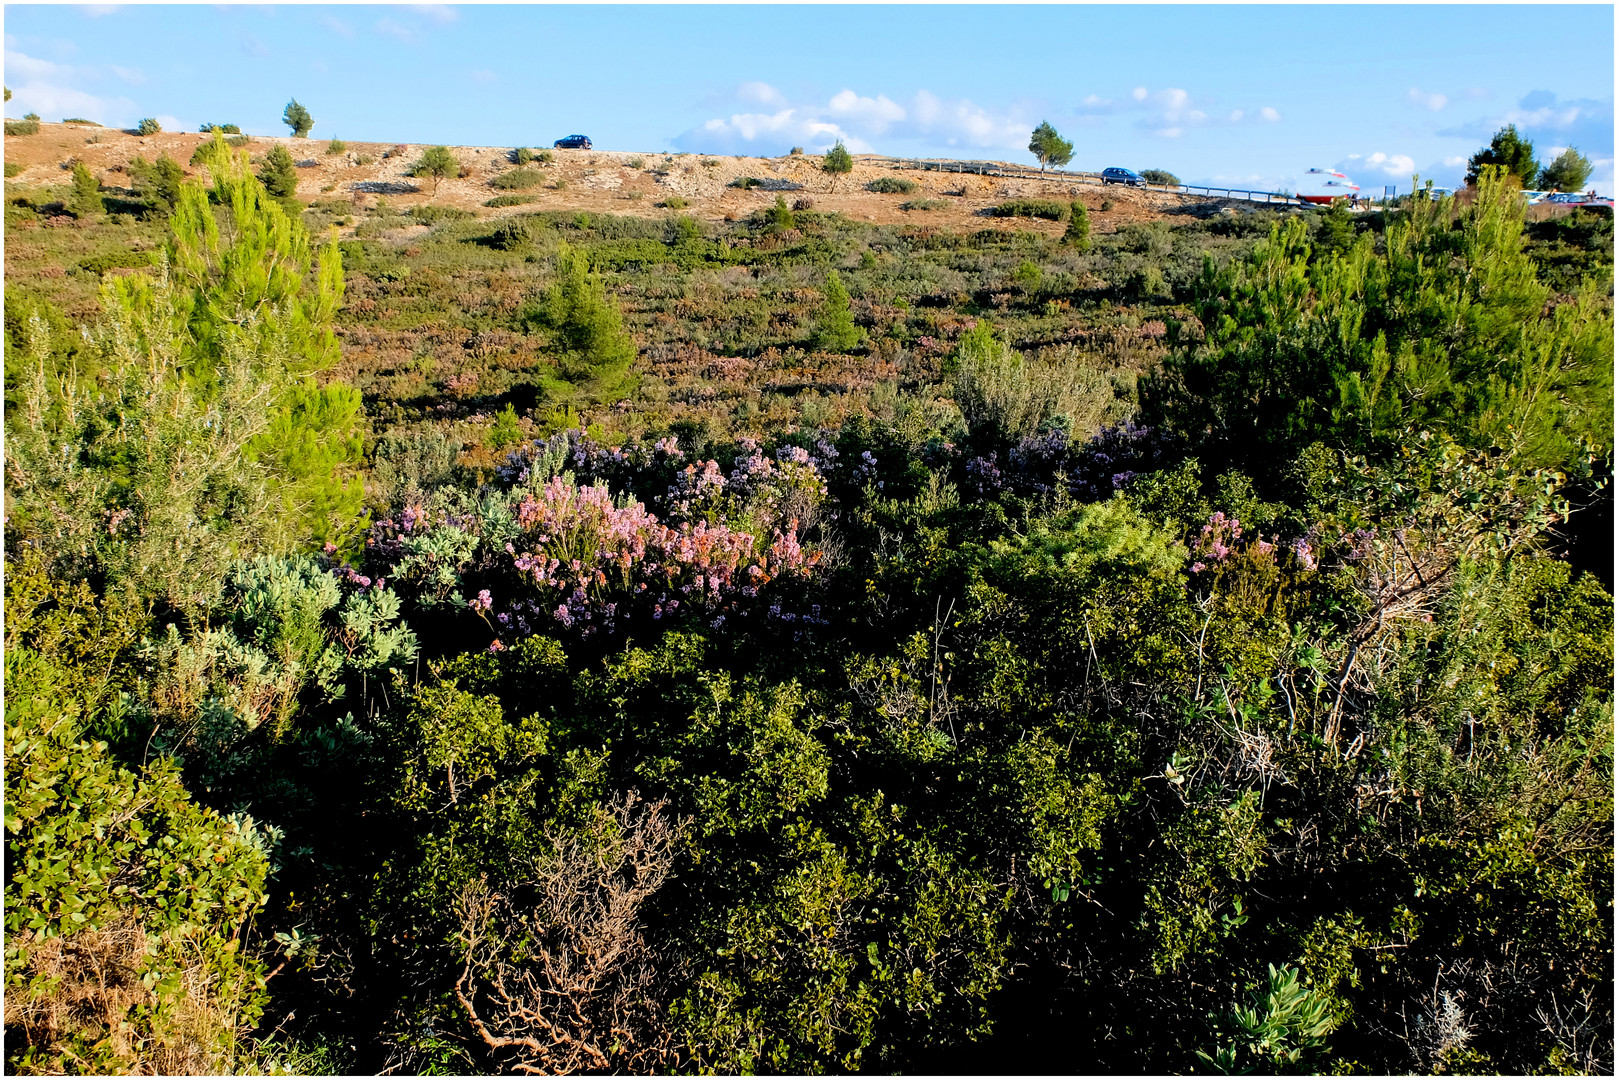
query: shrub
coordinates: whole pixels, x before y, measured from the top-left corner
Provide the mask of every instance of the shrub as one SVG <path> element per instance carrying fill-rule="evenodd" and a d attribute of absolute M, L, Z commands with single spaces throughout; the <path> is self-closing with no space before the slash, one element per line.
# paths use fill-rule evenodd
<path fill-rule="evenodd" d="M 149 252 L 121 250 L 88 258 L 79 262 L 78 266 L 81 271 L 98 277 L 112 269 L 125 268 L 138 268 L 152 265 L 152 258 Z"/>
<path fill-rule="evenodd" d="M 895 193 L 908 194 L 916 192 L 919 186 L 916 182 L 898 177 L 889 177 L 885 176 L 873 180 L 866 185 L 866 190 L 877 193 Z"/>
<path fill-rule="evenodd" d="M 326 149 L 326 153 L 330 155 L 342 154 L 346 152 L 347 148 L 345 143 L 335 137 L 330 140 Z"/>
<path fill-rule="evenodd" d="M 812 210 L 815 204 L 813 199 L 804 195 L 794 200 L 792 207 L 793 211 L 801 211 Z"/>
<path fill-rule="evenodd" d="M 179 200 L 181 186 L 185 174 L 178 162 L 164 154 L 160 154 L 155 163 L 148 163 L 138 155 L 127 167 L 127 171 L 133 182 L 137 193 L 149 211 L 165 217 L 172 212 Z M 199 163 L 194 156 L 192 164 Z"/>
<path fill-rule="evenodd" d="M 690 205 L 687 200 L 677 195 L 669 195 L 659 205 L 666 209 L 675 210 L 680 210 L 685 208 Z"/>
<path fill-rule="evenodd" d="M 943 200 L 929 199 L 910 200 L 900 204 L 900 210 L 905 211 L 929 211 L 941 209 L 947 205 Z"/>
<path fill-rule="evenodd" d="M 832 177 L 832 187 L 835 191 L 837 178 L 852 171 L 853 165 L 852 157 L 841 140 L 838 140 L 832 149 L 827 151 L 822 162 L 821 169 Z"/>
<path fill-rule="evenodd" d="M 466 220 L 475 216 L 472 212 L 461 208 L 433 205 L 420 205 L 411 210 L 411 215 L 420 223 L 429 225 Z"/>
<path fill-rule="evenodd" d="M 5 134 L 9 136 L 25 136 L 37 134 L 41 127 L 38 120 L 5 120 L 4 125 Z"/>
<path fill-rule="evenodd" d="M 498 250 L 507 251 L 517 251 L 526 247 L 531 243 L 534 231 L 531 219 L 524 217 L 511 217 L 501 222 L 490 236 L 490 244 Z"/>
<path fill-rule="evenodd" d="M 789 149 L 789 156 L 802 156 L 804 153 L 804 148 L 800 146 L 795 146 Z"/>
<path fill-rule="evenodd" d="M 533 159 L 542 165 L 548 165 L 554 161 L 554 153 L 548 149 L 543 149 L 534 155 Z"/>
<path fill-rule="evenodd" d="M 765 213 L 766 226 L 773 231 L 779 232 L 795 228 L 796 222 L 793 213 L 787 205 L 783 196 L 778 194 L 773 204 Z"/>
<path fill-rule="evenodd" d="M 98 123 L 85 118 L 65 118 L 61 123 L 68 124 L 74 124 L 97 127 L 103 126 Z"/>
<path fill-rule="evenodd" d="M 1103 200 L 1099 208 L 1101 212 L 1107 212 L 1112 210 L 1114 205 L 1111 199 L 1103 199 Z"/>
<path fill-rule="evenodd" d="M 1001 217 L 1025 217 L 1038 218 L 1055 221 L 1066 221 L 1071 210 L 1067 203 L 1054 200 L 1030 199 L 1017 199 L 1005 202 L 993 208 L 993 215 Z"/>
<path fill-rule="evenodd" d="M 415 177 L 428 177 L 432 179 L 435 193 L 439 182 L 444 178 L 461 175 L 461 163 L 446 146 L 437 146 L 425 150 L 420 158 L 405 171 L 407 175 Z"/>
<path fill-rule="evenodd" d="M 508 403 L 496 416 L 488 432 L 486 444 L 492 450 L 500 450 L 515 444 L 521 439 L 522 433 L 513 404 Z"/>
<path fill-rule="evenodd" d="M 355 161 L 358 166 L 367 166 L 375 163 L 376 159 L 374 155 L 363 153 L 356 155 Z"/>
<path fill-rule="evenodd" d="M 1079 252 L 1087 251 L 1090 245 L 1090 226 L 1087 209 L 1082 202 L 1075 200 L 1071 204 L 1068 225 L 1063 238 L 1065 242 L 1074 245 Z"/>
<path fill-rule="evenodd" d="M 136 134 L 143 136 L 148 136 L 163 132 L 161 125 L 157 119 L 148 117 L 140 120 L 136 128 Z"/>
<path fill-rule="evenodd" d="M 284 146 L 276 143 L 264 157 L 257 177 L 271 196 L 282 199 L 295 196 L 297 188 L 296 166 L 290 154 Z"/>
<path fill-rule="evenodd" d="M 711 169 L 712 168 L 716 168 L 720 163 L 717 159 L 711 158 L 703 158 L 700 163 L 702 167 Z"/>
<path fill-rule="evenodd" d="M 761 185 L 761 181 L 753 177 L 739 177 L 730 182 L 729 187 L 739 188 L 745 190 L 750 190 Z"/>
<path fill-rule="evenodd" d="M 630 159 L 626 164 L 628 168 L 638 170 L 644 168 L 644 162 L 643 158 L 637 156 Z"/>
<path fill-rule="evenodd" d="M 295 137 L 301 138 L 305 137 L 314 125 L 314 120 L 306 108 L 299 103 L 293 98 L 288 104 L 283 113 L 283 122 L 287 124 Z"/>
<path fill-rule="evenodd" d="M 536 201 L 537 197 L 532 195 L 516 194 L 505 194 L 489 199 L 483 204 L 487 207 L 496 208 L 528 204 Z"/>
<path fill-rule="evenodd" d="M 1179 178 L 1174 174 L 1165 170 L 1155 169 L 1146 169 L 1140 175 L 1147 183 L 1169 186 L 1179 186 L 1180 182 Z"/>
<path fill-rule="evenodd" d="M 522 190 L 536 186 L 543 182 L 544 176 L 535 170 L 523 168 L 519 168 L 493 178 L 490 182 L 490 186 L 503 190 Z"/>
<path fill-rule="evenodd" d="M 818 319 L 812 342 L 815 348 L 830 352 L 846 352 L 858 346 L 864 338 L 864 331 L 854 323 L 850 309 L 850 297 L 837 271 L 833 270 L 827 276 L 825 292 L 825 304 Z"/>
<path fill-rule="evenodd" d="M 5 177 L 9 179 L 18 175 L 25 170 L 25 166 L 18 162 L 5 162 Z"/>
<path fill-rule="evenodd" d="M 70 199 L 70 208 L 75 217 L 83 218 L 101 214 L 105 210 L 98 179 L 82 162 L 74 161 L 72 173 L 72 193 Z"/>
<path fill-rule="evenodd" d="M 238 135 L 242 132 L 237 124 L 219 124 L 205 123 L 199 126 L 199 132 L 205 134 L 218 130 L 228 135 Z"/>
<path fill-rule="evenodd" d="M 525 165 L 534 159 L 535 155 L 534 151 L 526 147 L 516 147 L 508 157 L 515 164 L 519 166 Z"/>

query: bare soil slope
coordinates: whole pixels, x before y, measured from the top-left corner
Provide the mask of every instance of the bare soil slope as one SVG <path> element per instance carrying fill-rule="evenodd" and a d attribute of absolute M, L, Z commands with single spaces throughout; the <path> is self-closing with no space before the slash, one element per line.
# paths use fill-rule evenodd
<path fill-rule="evenodd" d="M 856 156 L 853 173 L 834 179 L 821 170 L 818 156 L 767 158 L 556 150 L 551 164 L 529 166 L 544 174 L 542 184 L 520 191 L 534 200 L 515 207 L 489 208 L 484 203 L 505 192 L 490 185 L 495 178 L 516 168 L 509 147 L 453 147 L 466 175 L 437 184 L 405 175 L 425 145 L 347 142 L 344 154 L 328 154 L 329 139 L 253 137 L 246 147 L 255 159 L 280 142 L 300 165 L 298 195 L 306 201 L 348 201 L 361 210 L 382 197 L 400 209 L 428 203 L 467 209 L 488 217 L 540 210 L 570 210 L 649 216 L 665 215 L 664 201 L 672 195 L 688 202 L 684 212 L 712 220 L 744 218 L 781 195 L 790 203 L 807 198 L 818 211 L 839 212 L 858 221 L 936 226 L 947 229 L 1020 228 L 1059 234 L 1064 227 L 1057 222 L 990 217 L 991 207 L 1013 198 L 1079 199 L 1090 209 L 1094 230 L 1107 233 L 1126 223 L 1173 215 L 1231 212 L 1246 206 L 1118 187 L 1102 188 L 1055 178 L 1046 180 L 897 170 L 885 159 Z M 114 129 L 70 124 L 42 124 L 38 135 L 5 138 L 5 161 L 26 166 L 15 180 L 31 184 L 65 183 L 73 159 L 85 162 L 110 188 L 129 185 L 123 168 L 138 155 L 150 160 L 165 153 L 188 168 L 193 151 L 210 136 L 193 133 L 162 133 L 145 137 Z M 919 190 L 909 194 L 879 194 L 865 190 L 865 184 L 884 175 L 915 181 Z M 906 211 L 900 206 L 921 199 L 939 203 L 938 208 Z M 764 183 L 749 190 L 730 185 L 748 176 Z"/>

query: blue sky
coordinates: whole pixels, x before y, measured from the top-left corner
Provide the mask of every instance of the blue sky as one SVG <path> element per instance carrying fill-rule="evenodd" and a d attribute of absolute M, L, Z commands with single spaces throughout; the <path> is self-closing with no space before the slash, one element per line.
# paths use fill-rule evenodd
<path fill-rule="evenodd" d="M 474 145 L 547 144 L 566 133 L 585 132 L 603 149 L 780 155 L 793 145 L 820 150 L 840 136 L 855 151 L 1028 161 L 1028 131 L 1043 118 L 1076 143 L 1073 168 L 1166 168 L 1185 180 L 1269 189 L 1298 186 L 1309 167 L 1338 167 L 1374 195 L 1387 183 L 1407 188 L 1411 172 L 1453 185 L 1471 154 L 1503 123 L 1514 122 L 1533 139 L 1542 161 L 1571 144 L 1596 163 L 1594 187 L 1613 191 L 1613 6 L 1343 6 L 517 6 L 511 5 L 5 6 L 5 82 L 15 94 L 6 115 L 79 116 L 122 127 L 155 115 L 169 128 L 194 130 L 203 122 L 236 123 L 252 134 L 285 134 L 280 111 L 294 95 L 315 115 L 314 137 Z"/>

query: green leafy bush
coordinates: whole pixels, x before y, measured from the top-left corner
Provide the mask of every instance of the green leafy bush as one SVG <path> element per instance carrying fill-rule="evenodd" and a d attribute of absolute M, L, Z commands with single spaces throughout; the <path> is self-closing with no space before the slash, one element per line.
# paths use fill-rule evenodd
<path fill-rule="evenodd" d="M 1070 204 L 1054 200 L 1034 199 L 1016 199 L 999 204 L 992 209 L 993 215 L 1003 217 L 1030 217 L 1056 221 L 1066 221 L 1070 213 Z"/>
<path fill-rule="evenodd" d="M 845 352 L 857 347 L 864 340 L 865 332 L 854 323 L 850 307 L 850 297 L 837 271 L 833 270 L 827 275 L 825 287 L 825 302 L 816 324 L 812 342 L 814 348 L 834 352 Z"/>
<path fill-rule="evenodd" d="M 162 127 L 158 120 L 149 117 L 141 119 L 136 126 L 136 134 L 143 136 L 148 136 L 157 134 L 162 132 Z"/>
<path fill-rule="evenodd" d="M 543 174 L 531 169 L 520 168 L 502 174 L 490 180 L 490 186 L 503 190 L 522 190 L 536 186 L 543 182 L 544 178 Z"/>
<path fill-rule="evenodd" d="M 468 220 L 476 216 L 472 212 L 461 208 L 428 204 L 422 204 L 411 209 L 410 214 L 418 223 L 431 225 Z"/>
<path fill-rule="evenodd" d="M 866 184 L 866 190 L 878 193 L 893 193 L 910 194 L 918 190 L 919 186 L 913 181 L 898 177 L 884 176 L 871 181 Z"/>
<path fill-rule="evenodd" d="M 8 120 L 4 121 L 4 133 L 8 136 L 25 136 L 37 134 L 40 129 L 39 120 Z"/>
<path fill-rule="evenodd" d="M 1064 242 L 1071 244 L 1080 252 L 1088 251 L 1090 244 L 1090 225 L 1088 211 L 1082 202 L 1074 200 L 1070 206 L 1067 228 L 1063 238 Z"/>
<path fill-rule="evenodd" d="M 489 243 L 498 250 L 507 251 L 519 251 L 525 249 L 532 241 L 536 231 L 532 220 L 527 217 L 511 217 L 503 220 L 490 235 Z"/>
<path fill-rule="evenodd" d="M 689 206 L 689 202 L 685 199 L 676 195 L 670 195 L 665 197 L 659 205 L 670 210 L 682 210 Z"/>
<path fill-rule="evenodd" d="M 900 210 L 905 211 L 927 211 L 943 209 L 948 205 L 944 200 L 930 199 L 910 200 L 900 204 Z"/>
<path fill-rule="evenodd" d="M 283 121 L 291 130 L 294 137 L 299 138 L 305 138 L 314 125 L 314 121 L 309 111 L 294 98 L 286 106 L 283 113 Z"/>
<path fill-rule="evenodd" d="M 518 194 L 505 194 L 486 200 L 484 204 L 487 207 L 496 208 L 528 204 L 536 201 L 538 196 Z"/>
<path fill-rule="evenodd" d="M 346 143 L 334 137 L 330 141 L 327 146 L 326 151 L 328 155 L 344 154 L 347 150 Z"/>
<path fill-rule="evenodd" d="M 5 162 L 5 176 L 7 179 L 12 178 L 22 173 L 26 167 L 22 163 L 16 162 Z"/>

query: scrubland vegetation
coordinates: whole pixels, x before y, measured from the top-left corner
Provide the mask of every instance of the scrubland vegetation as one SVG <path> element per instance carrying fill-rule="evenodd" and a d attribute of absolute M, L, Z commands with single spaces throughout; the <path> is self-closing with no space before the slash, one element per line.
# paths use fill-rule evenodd
<path fill-rule="evenodd" d="M 8 187 L 6 326 L 6 1055 L 16 1072 L 1214 1072 L 1610 1072 L 1612 1065 L 1612 623 L 1610 545 L 1612 223 L 1593 213 L 1526 224 L 1515 188 L 1489 168 L 1469 195 L 1375 215 L 1262 213 L 1095 231 L 1081 202 L 1006 209 L 1068 223 L 1067 235 L 863 225 L 782 200 L 741 222 L 515 211 L 501 218 L 322 201 L 295 213 L 219 136 L 201 156 L 213 188 L 146 166 L 123 192 Z"/>

